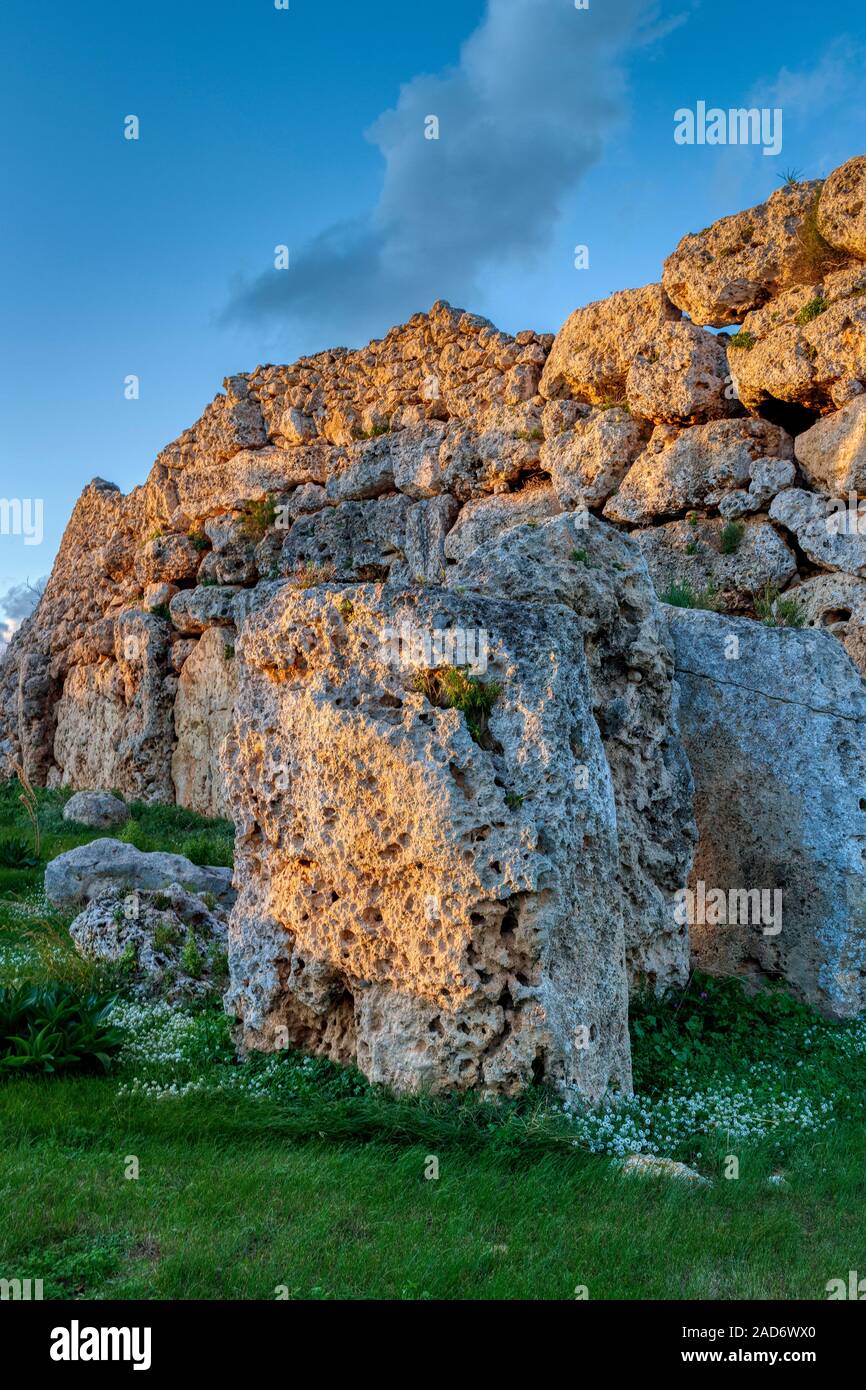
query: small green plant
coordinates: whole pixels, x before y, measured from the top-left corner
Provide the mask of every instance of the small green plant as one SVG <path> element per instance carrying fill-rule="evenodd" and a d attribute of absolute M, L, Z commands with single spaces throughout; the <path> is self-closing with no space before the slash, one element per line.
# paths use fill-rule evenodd
<path fill-rule="evenodd" d="M 217 899 L 214 893 L 208 891 L 200 895 L 201 899 L 210 912 L 213 912 L 217 906 Z"/>
<path fill-rule="evenodd" d="M 0 1075 L 77 1070 L 109 1069 L 111 1058 L 121 1047 L 121 1034 L 108 1022 L 113 999 L 93 994 L 81 994 L 69 986 L 0 989 Z"/>
<path fill-rule="evenodd" d="M 750 331 L 740 330 L 730 338 L 730 347 L 742 350 L 751 350 L 755 345 L 756 340 Z"/>
<path fill-rule="evenodd" d="M 501 685 L 492 681 L 483 681 L 477 677 L 468 674 L 465 668 L 446 667 L 417 672 L 412 687 L 426 696 L 430 703 L 440 708 L 451 708 L 459 710 L 465 717 L 467 728 L 474 741 L 482 747 L 492 749 L 496 747 L 495 741 L 489 733 L 488 724 L 490 713 L 501 693 Z"/>
<path fill-rule="evenodd" d="M 570 558 L 572 563 L 580 563 L 592 568 L 592 565 L 586 550 L 581 548 L 571 552 Z"/>
<path fill-rule="evenodd" d="M 217 978 L 227 976 L 229 971 L 229 962 L 227 950 L 217 942 L 213 942 L 208 950 L 207 961 L 210 972 Z"/>
<path fill-rule="evenodd" d="M 350 621 L 354 612 L 354 606 L 352 600 L 347 596 L 343 596 L 340 601 L 338 608 L 341 615 L 346 622 Z"/>
<path fill-rule="evenodd" d="M 517 809 L 523 803 L 524 797 L 523 795 L 510 791 L 505 795 L 505 802 L 509 809 Z"/>
<path fill-rule="evenodd" d="M 150 614 L 164 621 L 171 622 L 171 615 L 168 603 L 161 603 L 150 608 Z"/>
<path fill-rule="evenodd" d="M 273 498 L 268 497 L 260 500 L 247 500 L 242 505 L 242 513 L 238 528 L 241 535 L 246 540 L 256 542 L 262 540 L 269 530 L 273 527 L 276 517 L 276 505 Z"/>
<path fill-rule="evenodd" d="M 696 539 L 690 539 L 685 546 L 685 553 L 688 555 L 693 555 L 699 552 L 700 544 Z"/>
<path fill-rule="evenodd" d="M 802 308 L 800 310 L 795 317 L 796 324 L 803 326 L 814 320 L 828 308 L 828 304 L 822 294 L 818 294 Z"/>
<path fill-rule="evenodd" d="M 798 600 L 791 596 L 782 596 L 776 585 L 766 584 L 761 594 L 755 597 L 755 611 L 758 618 L 767 626 L 802 628 L 805 623 L 805 612 Z"/>
<path fill-rule="evenodd" d="M 224 658 L 227 660 L 232 660 L 235 656 L 235 648 L 233 644 L 226 643 L 224 646 Z"/>
<path fill-rule="evenodd" d="M 736 553 L 745 534 L 745 526 L 742 522 L 730 521 L 722 529 L 720 535 L 720 550 L 723 555 L 730 555 Z"/>
<path fill-rule="evenodd" d="M 374 424 L 368 431 L 360 433 L 360 438 L 367 440 L 380 437 L 389 433 L 391 428 L 390 421 L 388 420 L 380 423 Z"/>
<path fill-rule="evenodd" d="M 181 966 L 186 975 L 194 979 L 200 978 L 203 970 L 203 959 L 193 936 L 191 932 L 187 937 L 181 956 Z"/>
<path fill-rule="evenodd" d="M 670 605 L 683 608 L 719 611 L 721 604 L 717 596 L 716 586 L 710 581 L 704 590 L 696 590 L 688 579 L 673 582 L 664 590 L 659 593 L 660 600 Z"/>
<path fill-rule="evenodd" d="M 0 867 L 5 868 L 19 869 L 35 867 L 38 861 L 33 852 L 32 846 L 23 838 L 19 836 L 9 835 L 0 839 Z"/>
<path fill-rule="evenodd" d="M 203 552 L 210 549 L 210 540 L 203 531 L 193 530 L 188 533 L 188 539 L 195 549 L 199 552 Z"/>
<path fill-rule="evenodd" d="M 153 935 L 153 945 L 156 950 L 163 952 L 179 944 L 179 935 L 176 927 L 169 923 L 161 923 L 156 926 Z"/>

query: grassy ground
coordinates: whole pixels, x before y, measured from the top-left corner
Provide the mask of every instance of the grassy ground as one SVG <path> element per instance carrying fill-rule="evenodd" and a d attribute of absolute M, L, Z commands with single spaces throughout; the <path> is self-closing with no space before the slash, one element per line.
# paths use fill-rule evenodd
<path fill-rule="evenodd" d="M 827 1281 L 866 1266 L 866 1026 L 827 1024 L 780 994 L 749 1000 L 731 985 L 694 980 L 683 998 L 637 1002 L 632 1024 L 638 1096 L 613 1113 L 564 1113 L 541 1091 L 499 1106 L 466 1100 L 399 1100 L 322 1061 L 285 1053 L 238 1066 L 219 1003 L 193 1011 L 122 997 L 113 1014 L 126 1042 L 111 1071 L 104 1076 L 20 1077 L 0 1082 L 0 1277 L 43 1278 L 46 1298 L 275 1298 L 279 1289 L 296 1298 L 572 1298 L 585 1287 L 590 1298 L 823 1298 Z M 6 865 L 33 845 L 15 790 L 0 788 L 0 985 L 47 979 L 106 985 L 68 946 L 67 924 L 41 901 L 42 863 Z M 206 862 L 225 862 L 230 829 L 175 810 L 138 807 L 123 835 L 144 848 L 191 849 Z M 687 1161 L 712 1180 L 710 1187 L 623 1177 L 615 1158 L 638 1149 Z M 62 793 L 39 793 L 43 860 L 90 837 L 62 821 Z"/>

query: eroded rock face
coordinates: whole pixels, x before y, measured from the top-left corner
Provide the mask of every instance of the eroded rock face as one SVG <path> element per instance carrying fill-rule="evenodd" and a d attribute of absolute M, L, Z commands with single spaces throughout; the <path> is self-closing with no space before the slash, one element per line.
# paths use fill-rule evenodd
<path fill-rule="evenodd" d="M 675 586 L 687 586 L 709 606 L 713 604 L 728 611 L 749 612 L 754 610 L 755 602 L 769 587 L 780 591 L 797 575 L 796 555 L 764 517 L 743 518 L 741 535 L 733 552 L 725 553 L 721 545 L 725 524 L 722 518 L 696 518 L 682 520 L 642 530 L 634 534 L 658 593 L 664 597 Z"/>
<path fill-rule="evenodd" d="M 682 317 L 679 310 L 674 307 L 660 285 L 649 285 L 640 289 L 620 291 L 606 299 L 575 310 L 557 335 L 541 376 L 540 392 L 547 399 L 570 397 L 600 405 L 624 398 L 627 378 L 633 359 L 639 354 L 650 352 L 665 325 Z"/>
<path fill-rule="evenodd" d="M 113 786 L 130 798 L 150 802 L 168 802 L 174 799 L 169 765 L 173 743 L 172 714 L 177 678 L 168 670 L 169 625 L 150 615 L 130 610 L 113 624 L 113 656 L 93 663 L 71 667 L 55 712 L 56 728 L 53 743 L 53 767 L 48 779 L 50 785 L 88 787 Z"/>
<path fill-rule="evenodd" d="M 818 209 L 818 228 L 830 244 L 851 255 L 866 260 L 866 156 L 856 156 L 832 172 L 822 187 Z"/>
<path fill-rule="evenodd" d="M 585 644 L 595 713 L 614 784 L 619 830 L 619 877 L 623 906 L 628 973 L 632 984 L 663 988 L 684 982 L 687 974 L 688 934 L 673 927 L 670 904 L 687 876 L 695 833 L 691 805 L 691 780 L 678 733 L 678 694 L 673 679 L 672 653 L 662 610 L 635 542 L 595 518 L 564 515 L 537 527 L 521 527 L 478 549 L 449 574 L 449 583 L 455 590 L 497 594 L 525 605 L 563 606 L 570 610 Z"/>
<path fill-rule="evenodd" d="M 618 487 L 629 468 L 645 446 L 650 431 L 626 410 L 618 405 L 607 409 L 589 410 L 570 419 L 550 420 L 550 433 L 541 449 L 541 464 L 550 473 L 552 485 L 562 507 L 583 509 L 601 506 Z"/>
<path fill-rule="evenodd" d="M 617 492 L 605 506 L 604 516 L 615 521 L 631 523 L 647 522 L 656 517 L 670 516 L 696 506 L 719 505 L 727 493 L 750 485 L 756 469 L 766 458 L 791 458 L 794 443 L 784 430 L 764 420 L 742 419 L 710 422 L 687 431 L 668 426 L 656 427 L 646 449 L 633 464 Z"/>
<path fill-rule="evenodd" d="M 699 840 L 690 882 L 696 913 L 705 919 L 690 925 L 694 964 L 711 973 L 784 980 L 799 996 L 834 1017 L 851 1017 L 866 1005 L 866 880 L 863 869 L 866 817 L 863 794 L 866 783 L 866 688 L 848 657 L 827 633 L 777 628 L 706 612 L 670 610 L 678 679 L 682 688 L 681 725 L 694 777 Z M 743 910 L 730 899 L 730 893 L 767 893 Z M 709 908 L 711 889 L 725 894 L 724 917 L 719 899 Z"/>
<path fill-rule="evenodd" d="M 816 565 L 854 575 L 866 575 L 866 508 L 855 502 L 853 512 L 839 500 L 829 499 L 800 488 L 788 488 L 778 494 L 769 510 L 769 518 L 784 527 L 793 535 L 802 551 Z"/>
<path fill-rule="evenodd" d="M 635 357 L 629 370 L 626 385 L 628 405 L 633 415 L 657 423 L 693 424 L 730 415 L 737 410 L 736 400 L 727 389 L 730 381 L 725 340 L 688 322 L 672 322 L 659 329 L 652 349 Z"/>
<path fill-rule="evenodd" d="M 467 1088 L 510 1093 L 541 1077 L 594 1099 L 630 1087 L 614 793 L 595 718 L 582 641 L 570 611 L 437 591 L 326 587 L 283 591 L 248 622 L 240 638 L 242 665 L 235 734 L 228 751 L 229 790 L 238 826 L 236 877 L 240 892 L 230 928 L 231 1008 L 239 1015 L 245 1044 L 268 1049 L 289 1042 L 358 1064 L 370 1078 L 405 1090 Z M 474 738 L 461 710 L 437 707 L 416 684 L 429 665 L 402 666 L 392 634 L 486 631 L 489 647 L 484 681 L 500 685 L 487 732 Z"/>
<path fill-rule="evenodd" d="M 820 184 L 814 181 L 777 189 L 765 203 L 719 220 L 700 233 L 686 235 L 664 265 L 663 286 L 671 302 L 688 315 L 694 324 L 725 327 L 740 323 L 744 314 L 757 308 L 799 278 L 804 261 L 803 223 L 820 193 Z"/>
<path fill-rule="evenodd" d="M 797 461 L 811 483 L 819 490 L 835 497 L 847 497 L 848 493 L 866 490 L 866 393 L 857 397 L 837 411 L 821 419 L 811 428 L 798 437 L 795 450 Z"/>
<path fill-rule="evenodd" d="M 230 811 L 224 792 L 221 758 L 222 746 L 230 730 L 237 687 L 237 670 L 233 631 L 229 641 L 222 629 L 210 628 L 203 635 L 183 665 L 179 679 L 174 709 L 176 744 L 172 758 L 171 773 L 178 803 L 206 817 L 230 817 Z"/>

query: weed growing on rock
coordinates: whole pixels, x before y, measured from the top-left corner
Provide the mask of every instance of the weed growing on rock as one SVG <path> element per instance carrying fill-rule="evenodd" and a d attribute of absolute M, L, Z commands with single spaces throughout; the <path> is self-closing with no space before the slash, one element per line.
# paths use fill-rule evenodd
<path fill-rule="evenodd" d="M 730 555 L 736 553 L 745 534 L 745 526 L 742 522 L 730 521 L 722 529 L 720 536 L 720 550 L 723 555 Z"/>
<path fill-rule="evenodd" d="M 777 587 L 767 584 L 761 594 L 755 597 L 755 611 L 758 619 L 768 626 L 803 628 L 805 621 L 805 613 L 799 601 L 791 596 L 781 596 Z"/>
<path fill-rule="evenodd" d="M 496 745 L 488 729 L 489 715 L 501 693 L 501 685 L 492 681 L 482 681 L 479 677 L 468 675 L 465 669 L 454 666 L 418 672 L 413 679 L 413 688 L 423 694 L 434 705 L 440 708 L 451 708 L 459 710 L 465 717 L 467 728 L 473 740 L 481 746 L 490 749 Z"/>

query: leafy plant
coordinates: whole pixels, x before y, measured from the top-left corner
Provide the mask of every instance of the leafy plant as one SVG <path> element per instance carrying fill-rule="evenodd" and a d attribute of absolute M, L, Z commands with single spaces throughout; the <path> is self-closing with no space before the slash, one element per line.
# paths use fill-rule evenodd
<path fill-rule="evenodd" d="M 33 853 L 31 845 L 24 839 L 18 836 L 5 836 L 0 841 L 0 867 L 7 868 L 28 868 L 33 867 L 39 862 Z"/>
<path fill-rule="evenodd" d="M 57 985 L 50 987 L 0 989 L 0 1074 L 109 1069 L 112 1057 L 121 1047 L 122 1034 L 108 1021 L 113 999 L 93 994 L 82 994 L 70 987 Z"/>
<path fill-rule="evenodd" d="M 203 963 L 200 951 L 191 932 L 187 937 L 181 956 L 181 965 L 185 973 L 193 979 L 199 979 L 202 973 Z"/>
<path fill-rule="evenodd" d="M 751 350 L 755 345 L 756 340 L 751 332 L 740 330 L 730 338 L 730 347 L 743 350 Z"/>
<path fill-rule="evenodd" d="M 211 544 L 206 534 L 202 531 L 197 530 L 193 530 L 188 533 L 188 539 L 195 549 L 201 553 L 209 549 Z"/>
<path fill-rule="evenodd" d="M 171 615 L 168 603 L 161 603 L 150 608 L 151 615 L 163 620 L 167 622 L 171 622 Z"/>

